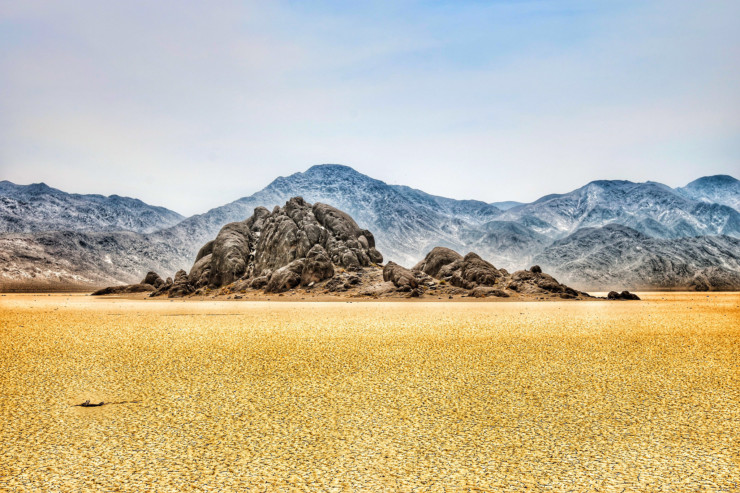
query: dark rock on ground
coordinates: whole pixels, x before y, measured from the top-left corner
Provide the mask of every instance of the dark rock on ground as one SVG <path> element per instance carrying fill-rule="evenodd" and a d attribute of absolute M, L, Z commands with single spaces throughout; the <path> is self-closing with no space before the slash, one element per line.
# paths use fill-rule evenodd
<path fill-rule="evenodd" d="M 93 296 L 116 294 L 124 294 L 146 292 L 154 292 L 165 285 L 165 281 L 156 273 L 152 271 L 149 271 L 140 283 L 128 285 L 107 287 L 99 290 L 92 293 Z"/>
<path fill-rule="evenodd" d="M 140 283 L 131 285 L 119 286 L 107 287 L 99 290 L 92 293 L 93 296 L 116 294 L 123 294 L 145 292 L 152 292 L 156 290 L 152 285 Z"/>
<path fill-rule="evenodd" d="M 156 288 L 158 288 L 165 284 L 165 281 L 155 272 L 149 271 L 145 277 L 141 284 L 148 284 Z"/>
<path fill-rule="evenodd" d="M 638 296 L 625 290 L 620 293 L 613 291 L 609 292 L 606 299 L 613 300 L 641 300 Z"/>

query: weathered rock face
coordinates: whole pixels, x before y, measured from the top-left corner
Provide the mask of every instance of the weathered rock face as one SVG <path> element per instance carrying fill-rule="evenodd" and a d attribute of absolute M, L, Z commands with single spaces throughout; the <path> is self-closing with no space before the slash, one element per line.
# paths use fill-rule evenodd
<path fill-rule="evenodd" d="M 427 254 L 425 258 L 414 267 L 413 270 L 421 271 L 430 276 L 434 277 L 438 277 L 440 270 L 444 267 L 457 261 L 462 261 L 463 257 L 456 252 L 448 248 L 442 247 L 435 247 Z"/>
<path fill-rule="evenodd" d="M 175 274 L 175 278 L 172 285 L 169 289 L 168 293 L 170 298 L 175 297 L 181 297 L 193 293 L 194 290 L 192 286 L 188 281 L 188 274 L 184 270 L 180 270 Z"/>
<path fill-rule="evenodd" d="M 410 291 L 418 287 L 418 282 L 413 272 L 393 262 L 388 262 L 383 269 L 383 280 L 387 282 L 390 281 L 400 290 L 405 291 Z"/>

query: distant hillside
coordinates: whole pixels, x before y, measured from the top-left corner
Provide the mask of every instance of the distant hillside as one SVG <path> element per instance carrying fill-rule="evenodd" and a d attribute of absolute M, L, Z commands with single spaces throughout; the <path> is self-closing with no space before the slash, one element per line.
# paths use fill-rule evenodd
<path fill-rule="evenodd" d="M 552 244 L 534 258 L 534 262 L 578 288 L 604 290 L 628 288 L 633 290 L 670 288 L 699 289 L 740 289 L 740 239 L 723 236 L 688 237 L 673 239 L 662 239 L 652 238 L 626 226 L 612 224 L 599 228 L 586 228 Z"/>
<path fill-rule="evenodd" d="M 46 285 L 78 285 L 101 286 L 119 283 L 134 283 L 149 270 L 155 270 L 166 275 L 173 275 L 183 258 L 182 252 L 164 242 L 154 240 L 149 236 L 131 232 L 90 232 L 60 232 L 8 233 L 0 235 L 0 288 L 4 285 L 36 284 L 42 288 Z"/>
<path fill-rule="evenodd" d="M 251 215 L 255 207 L 263 206 L 269 209 L 282 205 L 293 196 L 302 196 L 306 201 L 326 203 L 349 213 L 361 227 L 378 232 L 377 239 L 378 248 L 386 258 L 407 265 L 412 265 L 434 246 L 440 245 L 463 249 L 469 232 L 474 232 L 481 225 L 499 216 L 502 212 L 495 207 L 480 201 L 451 199 L 435 196 L 404 186 L 389 185 L 360 173 L 349 167 L 340 165 L 316 165 L 304 172 L 277 178 L 264 189 L 252 195 L 188 219 L 179 224 L 160 233 L 167 241 L 190 244 L 193 257 L 199 246 L 215 236 L 225 223 L 242 220 Z"/>
<path fill-rule="evenodd" d="M 728 175 L 714 175 L 700 178 L 677 190 L 684 195 L 690 198 L 704 202 L 722 204 L 733 208 L 740 212 L 740 181 Z"/>
<path fill-rule="evenodd" d="M 740 213 L 729 206 L 692 199 L 663 184 L 653 182 L 637 183 L 626 181 L 596 181 L 566 194 L 548 195 L 532 203 L 517 207 L 503 213 L 499 219 L 517 222 L 553 239 L 562 238 L 582 228 L 600 227 L 609 224 L 621 224 L 657 238 L 676 238 L 688 236 L 713 235 L 721 234 L 740 238 Z"/>
<path fill-rule="evenodd" d="M 276 179 L 259 192 L 184 220 L 169 210 L 152 207 L 131 198 L 68 195 L 43 185 L 20 187 L 3 181 L 0 187 L 3 204 L 16 204 L 1 224 L 12 231 L 34 231 L 28 234 L 0 233 L 0 282 L 13 282 L 29 278 L 50 280 L 84 278 L 78 282 L 126 283 L 140 279 L 147 270 L 158 270 L 165 276 L 180 268 L 189 270 L 200 246 L 216 236 L 223 225 L 250 217 L 256 208 L 282 206 L 290 197 L 301 196 L 310 203 L 322 202 L 348 212 L 362 228 L 374 231 L 377 247 L 385 259 L 411 267 L 435 246 L 444 246 L 463 253 L 475 251 L 498 267 L 513 271 L 539 263 L 570 284 L 591 289 L 612 287 L 702 287 L 702 281 L 717 289 L 738 289 L 737 240 L 740 236 L 740 213 L 728 205 L 740 201 L 735 178 L 724 176 L 702 178 L 678 190 L 655 182 L 597 181 L 565 194 L 548 195 L 530 204 L 500 203 L 503 209 L 480 201 L 448 199 L 401 185 L 390 185 L 340 165 L 316 165 L 303 172 Z M 110 230 L 152 231 L 148 234 L 114 233 Z M 17 189 L 22 189 L 25 205 L 20 208 Z M 162 212 L 151 220 L 145 220 L 149 211 Z M 158 221 L 167 225 L 153 232 Z M 77 229 L 74 233 L 58 234 L 63 230 Z M 57 230 L 42 233 L 37 228 Z"/>
<path fill-rule="evenodd" d="M 150 233 L 173 225 L 184 219 L 181 215 L 165 208 L 152 206 L 136 199 L 114 195 L 108 196 L 71 194 L 50 187 L 43 183 L 28 185 L 18 185 L 3 180 L 0 184 L 0 232 L 81 231 L 91 232 L 112 231 L 131 231 L 139 233 Z"/>

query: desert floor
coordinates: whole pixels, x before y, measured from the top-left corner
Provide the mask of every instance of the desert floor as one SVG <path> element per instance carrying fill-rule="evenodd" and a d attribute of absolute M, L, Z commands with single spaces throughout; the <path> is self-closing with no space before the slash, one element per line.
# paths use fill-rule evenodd
<path fill-rule="evenodd" d="M 488 303 L 442 302 L 287 302 L 97 299 L 81 295 L 4 295 L 0 301 L 0 491 L 18 491 L 336 490 L 467 491 L 740 491 L 740 295 L 736 293 L 644 293 L 642 302 L 573 301 Z M 89 408 L 73 406 L 87 400 L 111 404 Z"/>

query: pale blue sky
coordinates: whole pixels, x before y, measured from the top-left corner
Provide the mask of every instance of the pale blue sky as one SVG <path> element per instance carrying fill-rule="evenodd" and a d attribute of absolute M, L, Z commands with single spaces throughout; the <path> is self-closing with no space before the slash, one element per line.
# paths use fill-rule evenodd
<path fill-rule="evenodd" d="M 594 179 L 657 180 L 677 187 L 705 174 L 740 174 L 740 38 L 738 1 L 557 1 L 230 2 L 132 1 L 20 2 L 0 0 L 0 178 L 22 183 L 43 181 L 70 192 L 128 195 L 190 215 L 258 191 L 277 176 L 302 171 L 317 163 L 343 163 L 379 179 L 457 198 L 531 201 L 547 193 L 568 191 Z"/>

